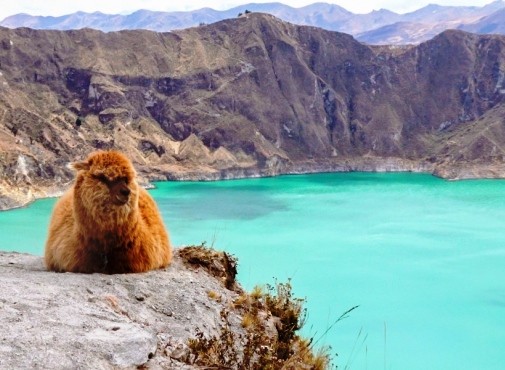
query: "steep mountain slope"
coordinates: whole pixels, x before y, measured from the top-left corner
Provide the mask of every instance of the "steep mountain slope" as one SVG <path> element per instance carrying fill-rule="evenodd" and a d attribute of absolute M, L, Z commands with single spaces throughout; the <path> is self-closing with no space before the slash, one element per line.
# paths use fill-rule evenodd
<path fill-rule="evenodd" d="M 315 28 L 289 24 L 269 15 L 253 14 L 205 26 L 169 33 L 142 31 L 101 32 L 88 29 L 67 32 L 0 28 L 0 172 L 4 206 L 21 201 L 21 192 L 28 199 L 37 191 L 48 192 L 70 180 L 73 174 L 64 166 L 66 162 L 83 158 L 93 149 L 118 148 L 128 153 L 143 176 L 154 178 L 212 179 L 285 173 L 339 170 L 417 170 L 430 171 L 457 166 L 462 171 L 450 172 L 451 179 L 466 176 L 465 168 L 481 168 L 471 176 L 504 176 L 503 159 L 505 136 L 499 134 L 503 119 L 501 107 L 505 99 L 505 37 L 473 35 L 459 31 L 448 31 L 416 47 L 373 47 L 361 44 L 348 35 Z M 448 132 L 457 128 L 460 138 L 446 148 L 443 144 Z"/>
<path fill-rule="evenodd" d="M 399 14 L 383 9 L 365 14 L 354 14 L 337 5 L 318 2 L 301 8 L 295 8 L 279 3 L 246 4 L 224 11 L 218 11 L 208 8 L 185 12 L 160 12 L 140 10 L 128 15 L 109 15 L 97 12 L 91 14 L 80 12 L 59 17 L 47 17 L 19 14 L 8 17 L 0 22 L 0 26 L 12 28 L 27 27 L 38 29 L 55 29 L 64 30 L 90 28 L 101 30 L 106 32 L 129 29 L 144 29 L 162 32 L 216 22 L 225 19 L 235 18 L 238 14 L 247 11 L 268 13 L 295 24 L 313 26 L 346 33 L 356 36 L 361 41 L 377 44 L 397 44 L 418 43 L 429 39 L 447 29 L 464 28 L 466 24 L 473 24 L 483 18 L 505 7 L 505 0 L 497 0 L 483 7 L 459 6 L 443 6 L 432 4 L 407 14 Z M 494 18 L 498 25 L 495 33 L 501 33 L 504 23 L 503 17 L 495 16 Z"/>

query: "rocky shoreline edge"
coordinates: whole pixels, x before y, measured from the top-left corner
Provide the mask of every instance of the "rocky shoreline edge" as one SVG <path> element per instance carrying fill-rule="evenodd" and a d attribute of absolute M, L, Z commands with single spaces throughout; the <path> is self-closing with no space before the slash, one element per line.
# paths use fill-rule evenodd
<path fill-rule="evenodd" d="M 476 179 L 505 179 L 505 163 L 435 163 L 397 158 L 379 158 L 373 157 L 367 158 L 320 161 L 306 161 L 294 163 L 285 161 L 281 158 L 274 157 L 273 160 L 267 161 L 263 167 L 254 166 L 250 167 L 234 167 L 223 169 L 193 166 L 186 168 L 163 166 L 155 168 L 143 167 L 139 169 L 140 183 L 144 188 L 153 188 L 152 181 L 215 181 L 239 179 L 269 177 L 285 175 L 328 173 L 365 172 L 408 172 L 432 174 L 437 177 L 450 181 Z M 23 207 L 38 199 L 57 197 L 61 196 L 71 183 L 45 185 L 10 186 L 4 181 L 0 186 L 0 211 Z"/>

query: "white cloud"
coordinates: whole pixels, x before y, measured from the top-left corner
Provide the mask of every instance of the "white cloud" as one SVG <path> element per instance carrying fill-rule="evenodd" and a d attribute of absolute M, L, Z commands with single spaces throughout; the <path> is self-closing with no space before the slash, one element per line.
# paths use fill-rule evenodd
<path fill-rule="evenodd" d="M 190 2 L 186 1 L 138 0 L 55 0 L 51 1 L 43 0 L 13 0 L 2 2 L 0 9 L 0 20 L 10 15 L 21 13 L 27 13 L 32 15 L 57 16 L 73 13 L 77 11 L 92 12 L 99 11 L 110 14 L 129 13 L 139 9 L 145 9 L 161 11 L 190 10 L 209 7 L 219 10 L 228 9 L 242 4 L 255 2 L 257 3 L 273 2 L 277 0 L 247 0 L 243 1 L 225 0 L 195 0 Z M 335 4 L 355 13 L 365 13 L 383 8 L 401 13 L 418 9 L 430 3 L 437 3 L 441 5 L 462 5 L 483 6 L 492 0 L 390 0 L 359 1 L 353 0 L 326 0 L 326 2 Z M 294 7 L 301 7 L 321 0 L 283 0 L 279 1 Z"/>

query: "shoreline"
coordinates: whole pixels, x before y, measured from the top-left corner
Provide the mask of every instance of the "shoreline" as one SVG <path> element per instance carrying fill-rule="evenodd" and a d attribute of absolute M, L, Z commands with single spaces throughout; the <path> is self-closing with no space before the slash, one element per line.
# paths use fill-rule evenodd
<path fill-rule="evenodd" d="M 285 175 L 302 175 L 326 173 L 348 173 L 353 172 L 390 173 L 422 173 L 434 176 L 449 181 L 489 179 L 505 179 L 505 164 L 484 164 L 480 163 L 446 164 L 439 165 L 425 161 L 416 161 L 398 158 L 387 158 L 367 157 L 356 159 L 345 159 L 339 162 L 331 161 L 307 161 L 292 163 L 287 163 L 277 160 L 267 164 L 261 168 L 256 166 L 248 167 L 235 167 L 223 169 L 208 168 L 192 169 L 171 171 L 167 168 L 150 171 L 145 169 L 139 173 L 139 185 L 147 189 L 154 188 L 153 182 L 177 181 L 200 182 L 205 182 L 274 177 Z M 59 185 L 25 188 L 13 186 L 7 194 L 0 198 L 0 212 L 26 207 L 37 200 L 60 197 L 73 182 Z"/>

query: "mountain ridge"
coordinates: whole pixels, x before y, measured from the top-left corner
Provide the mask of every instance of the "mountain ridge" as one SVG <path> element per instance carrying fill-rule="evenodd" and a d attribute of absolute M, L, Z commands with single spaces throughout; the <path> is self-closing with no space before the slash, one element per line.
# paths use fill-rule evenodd
<path fill-rule="evenodd" d="M 500 23 L 501 27 L 494 27 L 502 34 L 505 22 L 499 15 L 491 16 L 505 7 L 504 0 L 497 0 L 483 7 L 467 6 L 443 6 L 431 4 L 410 13 L 400 14 L 384 9 L 364 14 L 354 14 L 337 5 L 320 2 L 297 8 L 276 2 L 256 4 L 250 3 L 222 11 L 206 8 L 189 11 L 167 12 L 139 10 L 127 15 L 111 15 L 98 12 L 90 13 L 79 12 L 58 17 L 42 16 L 31 16 L 24 14 L 9 16 L 0 22 L 0 26 L 12 28 L 27 27 L 38 29 L 53 29 L 64 30 L 84 28 L 93 28 L 107 32 L 128 29 L 146 29 L 160 32 L 164 32 L 207 24 L 235 17 L 246 10 L 271 14 L 286 21 L 296 24 L 313 26 L 350 34 L 367 43 L 384 44 L 392 43 L 397 44 L 418 43 L 429 39 L 446 29 L 458 28 L 480 32 L 489 28 L 484 18 Z M 416 30 L 402 29 L 398 31 L 404 35 L 400 37 L 396 34 L 391 35 L 392 25 L 407 22 Z M 485 22 L 479 26 L 473 26 L 477 22 Z M 416 35 L 409 38 L 411 33 Z M 388 34 L 381 38 L 384 33 Z"/>
<path fill-rule="evenodd" d="M 451 29 L 417 46 L 371 46 L 360 43 L 347 34 L 287 23 L 267 14 L 252 13 L 245 16 L 203 26 L 167 33 L 140 30 L 105 33 L 96 30 L 58 31 L 0 28 L 0 187 L 2 208 L 8 208 L 45 194 L 55 194 L 72 180 L 74 174 L 65 166 L 69 162 L 86 158 L 90 151 L 115 148 L 123 151 L 131 158 L 143 180 L 210 180 L 295 173 L 335 171 L 422 171 L 453 179 L 484 177 L 505 177 L 505 135 L 503 121 L 505 112 L 505 36 L 477 35 Z"/>

